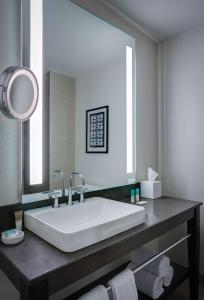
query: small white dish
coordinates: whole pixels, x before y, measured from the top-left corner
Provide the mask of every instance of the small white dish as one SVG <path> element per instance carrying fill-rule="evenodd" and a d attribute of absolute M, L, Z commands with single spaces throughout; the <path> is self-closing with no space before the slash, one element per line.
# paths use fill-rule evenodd
<path fill-rule="evenodd" d="M 24 232 L 20 230 L 17 229 L 16 232 L 18 233 L 14 236 L 7 236 L 4 231 L 2 234 L 1 239 L 4 244 L 9 245 L 15 245 L 21 242 L 24 238 Z"/>

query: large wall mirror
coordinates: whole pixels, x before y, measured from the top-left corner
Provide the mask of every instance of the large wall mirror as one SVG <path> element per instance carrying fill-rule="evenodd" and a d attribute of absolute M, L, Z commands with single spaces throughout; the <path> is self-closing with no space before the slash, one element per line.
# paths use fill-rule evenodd
<path fill-rule="evenodd" d="M 60 176 L 54 176 L 53 171 L 58 170 L 63 171 L 65 178 L 65 187 L 68 188 L 69 174 L 74 171 L 81 173 L 85 179 L 85 186 L 90 190 L 128 184 L 128 180 L 135 177 L 135 112 L 136 108 L 135 93 L 135 73 L 136 66 L 135 39 L 127 34 L 109 24 L 68 0 L 30 0 L 30 65 L 37 75 L 39 82 L 40 96 L 38 109 L 24 129 L 25 152 L 24 169 L 24 189 L 23 202 L 42 199 L 48 196 L 43 192 L 51 189 L 60 190 L 61 185 Z M 43 194 L 35 194 L 39 191 Z"/>

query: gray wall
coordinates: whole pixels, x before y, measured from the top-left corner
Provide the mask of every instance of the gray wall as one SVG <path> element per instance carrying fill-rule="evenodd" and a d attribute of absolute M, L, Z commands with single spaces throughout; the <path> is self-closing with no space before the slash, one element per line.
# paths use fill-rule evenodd
<path fill-rule="evenodd" d="M 85 177 L 87 183 L 99 186 L 115 186 L 128 183 L 128 175 L 126 171 L 126 117 L 125 113 L 126 109 L 125 92 L 125 86 L 126 82 L 125 73 L 125 48 L 124 46 L 121 57 L 90 73 L 77 77 L 76 82 L 76 170 L 79 170 Z M 109 154 L 96 154 L 85 153 L 85 142 L 86 130 L 85 126 L 86 122 L 85 113 L 87 109 L 90 109 L 103 106 L 108 104 L 109 108 Z"/>
<path fill-rule="evenodd" d="M 189 32 L 180 35 L 164 43 L 163 48 L 163 111 L 164 129 L 163 144 L 164 148 L 163 157 L 163 174 L 164 190 L 165 194 L 186 199 L 204 201 L 204 185 L 203 180 L 204 158 L 204 134 L 203 130 L 204 126 L 204 60 L 203 56 L 204 52 L 204 27 L 200 27 Z M 204 230 L 204 205 L 201 208 L 201 254 L 204 250 L 204 240 L 203 236 Z M 204 273 L 204 261 L 201 259 L 201 272 Z"/>
<path fill-rule="evenodd" d="M 20 125 L 16 121 L 8 120 L 0 114 L 0 206 L 15 203 L 20 200 L 21 164 L 21 130 Z M 20 64 L 20 49 L 21 51 L 20 42 L 20 0 L 0 0 L 0 73 L 9 66 Z M 12 284 L 8 280 L 6 276 L 5 276 L 0 269 L 0 294 L 1 299 L 14 300 L 19 298 L 18 293 Z"/>
<path fill-rule="evenodd" d="M 21 125 L 16 121 L 6 119 L 0 112 L 0 206 L 15 203 L 20 201 L 21 195 Z M 21 51 L 20 38 L 20 0 L 1 0 L 0 3 L 0 73 L 9 66 L 20 64 Z"/>

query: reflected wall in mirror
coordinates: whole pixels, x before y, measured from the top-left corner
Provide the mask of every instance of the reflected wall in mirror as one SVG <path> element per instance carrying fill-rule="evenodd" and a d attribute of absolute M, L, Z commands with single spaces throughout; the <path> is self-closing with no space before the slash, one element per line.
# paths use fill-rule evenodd
<path fill-rule="evenodd" d="M 80 172 L 85 178 L 86 185 L 91 189 L 95 189 L 128 184 L 128 179 L 135 177 L 135 64 L 135 39 L 76 5 L 67 0 L 43 0 L 43 39 L 44 55 L 43 66 L 45 78 L 44 85 L 44 92 L 45 96 L 43 100 L 49 102 L 49 111 L 44 112 L 49 115 L 49 129 L 47 133 L 50 139 L 49 144 L 49 189 L 60 189 L 60 176 L 52 176 L 53 170 L 62 170 L 65 175 L 65 186 L 68 187 L 69 174 L 74 171 Z M 109 153 L 86 153 L 86 111 L 105 106 L 109 106 L 109 128 L 108 132 L 109 144 Z"/>

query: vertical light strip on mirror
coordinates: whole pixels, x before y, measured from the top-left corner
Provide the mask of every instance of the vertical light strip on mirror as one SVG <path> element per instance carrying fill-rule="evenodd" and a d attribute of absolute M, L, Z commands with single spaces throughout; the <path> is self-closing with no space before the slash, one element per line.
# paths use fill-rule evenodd
<path fill-rule="evenodd" d="M 30 0 L 30 68 L 35 74 L 37 78 L 39 86 L 39 99 L 37 108 L 34 114 L 30 119 L 30 185 L 42 184 L 43 177 L 42 173 L 42 110 L 42 89 L 43 55 L 43 41 L 42 37 L 43 31 L 43 0 Z"/>
<path fill-rule="evenodd" d="M 127 168 L 127 173 L 132 173 L 133 171 L 133 50 L 130 46 L 126 46 L 126 138 Z"/>

